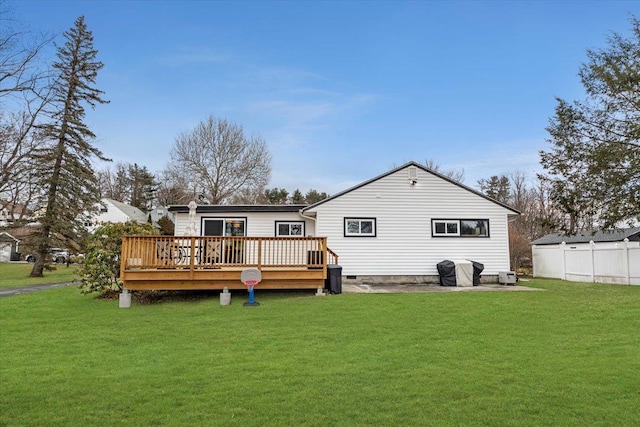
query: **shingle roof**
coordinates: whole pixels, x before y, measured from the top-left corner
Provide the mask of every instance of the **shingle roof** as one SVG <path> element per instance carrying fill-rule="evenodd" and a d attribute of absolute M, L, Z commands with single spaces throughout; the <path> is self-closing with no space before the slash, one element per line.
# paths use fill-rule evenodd
<path fill-rule="evenodd" d="M 297 205 L 293 204 L 291 205 L 198 205 L 196 209 L 196 213 L 212 213 L 235 212 L 297 212 L 308 205 Z M 172 205 L 167 209 L 172 212 L 188 213 L 190 208 L 186 205 Z"/>
<path fill-rule="evenodd" d="M 139 209 L 130 205 L 111 199 L 104 199 L 106 200 L 120 210 L 132 220 L 141 223 L 146 223 L 148 219 L 147 215 Z"/>
<path fill-rule="evenodd" d="M 640 227 L 633 227 L 631 228 L 608 230 L 602 230 L 594 232 L 581 232 L 574 235 L 568 235 L 560 233 L 555 233 L 544 236 L 532 242 L 535 245 L 549 245 L 562 243 L 564 240 L 567 244 L 574 243 L 587 243 L 591 241 L 598 242 L 613 242 L 622 241 L 626 238 L 632 241 L 636 241 L 640 240 Z"/>
<path fill-rule="evenodd" d="M 15 241 L 19 243 L 21 241 L 10 234 L 6 232 L 2 232 L 1 234 L 0 232 L 0 240 L 5 241 L 11 240 Z"/>

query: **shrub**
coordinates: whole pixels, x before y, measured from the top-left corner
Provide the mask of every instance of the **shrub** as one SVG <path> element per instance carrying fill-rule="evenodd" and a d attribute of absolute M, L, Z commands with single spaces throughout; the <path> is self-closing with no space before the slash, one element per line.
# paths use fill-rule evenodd
<path fill-rule="evenodd" d="M 89 237 L 83 265 L 78 270 L 81 280 L 79 287 L 83 294 L 98 292 L 102 294 L 112 291 L 122 291 L 122 284 L 120 277 L 120 259 L 122 243 L 122 237 L 126 235 L 153 235 L 158 234 L 156 229 L 150 224 L 142 224 L 131 221 L 124 223 L 108 223 L 101 226 Z"/>
<path fill-rule="evenodd" d="M 163 215 L 157 222 L 157 223 L 160 228 L 162 236 L 163 235 L 174 235 L 174 227 L 175 229 L 174 223 L 167 215 Z"/>

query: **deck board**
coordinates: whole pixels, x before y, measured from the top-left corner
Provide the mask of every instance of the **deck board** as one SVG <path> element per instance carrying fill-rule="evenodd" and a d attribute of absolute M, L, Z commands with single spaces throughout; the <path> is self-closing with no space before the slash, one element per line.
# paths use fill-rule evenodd
<path fill-rule="evenodd" d="M 230 289 L 244 289 L 245 285 L 240 280 L 241 272 L 247 268 L 258 268 L 262 274 L 262 281 L 257 287 L 264 289 L 313 289 L 323 287 L 327 272 L 326 265 L 329 256 L 325 238 L 273 238 L 249 237 L 235 238 L 196 236 L 178 237 L 156 236 L 127 236 L 123 237 L 122 260 L 120 276 L 126 289 L 133 290 L 151 289 L 156 290 L 185 290 L 208 289 L 220 290 L 226 287 Z M 242 248 L 242 257 L 234 258 L 219 256 L 203 257 L 209 253 L 202 249 L 214 245 L 224 248 Z M 331 260 L 337 262 L 337 256 L 331 251 Z"/>

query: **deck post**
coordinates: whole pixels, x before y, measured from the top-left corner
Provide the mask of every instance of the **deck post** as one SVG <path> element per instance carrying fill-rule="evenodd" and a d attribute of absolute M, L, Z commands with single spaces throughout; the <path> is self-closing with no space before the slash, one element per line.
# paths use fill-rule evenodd
<path fill-rule="evenodd" d="M 190 260 L 190 279 L 193 280 L 194 274 L 195 254 L 195 237 L 191 235 L 191 239 Z"/>
<path fill-rule="evenodd" d="M 231 294 L 228 289 L 227 287 L 224 287 L 222 292 L 220 294 L 220 305 L 224 306 L 232 304 L 231 303 Z"/>
<path fill-rule="evenodd" d="M 123 236 L 122 239 L 121 251 L 120 262 L 120 278 L 123 278 L 124 276 L 126 266 L 126 262 L 128 255 L 128 241 L 129 241 L 127 236 Z"/>
<path fill-rule="evenodd" d="M 258 240 L 257 259 L 257 268 L 259 269 L 261 268 L 261 264 L 262 246 L 262 242 L 263 242 L 262 238 L 259 238 Z"/>
<path fill-rule="evenodd" d="M 123 288 L 122 292 L 119 296 L 119 308 L 130 308 L 131 304 L 131 295 L 128 291 L 127 288 Z"/>

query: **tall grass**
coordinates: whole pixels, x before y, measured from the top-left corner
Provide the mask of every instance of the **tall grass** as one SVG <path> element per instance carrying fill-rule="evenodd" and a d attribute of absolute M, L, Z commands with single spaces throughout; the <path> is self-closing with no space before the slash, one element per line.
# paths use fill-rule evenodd
<path fill-rule="evenodd" d="M 232 426 L 297 425 L 319 426 L 334 425 L 636 425 L 640 414 L 640 287 L 578 284 L 536 280 L 528 284 L 545 288 L 546 292 L 498 292 L 398 294 L 345 294 L 319 298 L 307 293 L 255 292 L 261 307 L 242 307 L 246 295 L 234 294 L 232 306 L 221 307 L 214 292 L 210 299 L 172 300 L 120 310 L 115 301 L 98 300 L 70 288 L 0 299 L 0 379 L 0 425 L 209 425 Z"/>

